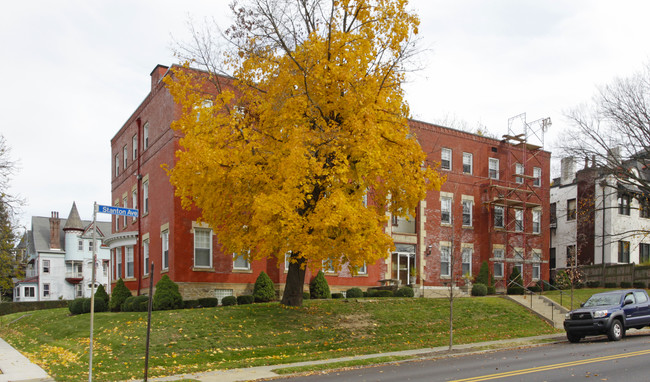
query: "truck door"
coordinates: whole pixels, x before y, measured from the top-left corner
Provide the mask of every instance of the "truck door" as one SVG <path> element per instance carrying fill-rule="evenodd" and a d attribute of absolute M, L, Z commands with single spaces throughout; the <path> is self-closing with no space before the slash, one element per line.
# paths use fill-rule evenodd
<path fill-rule="evenodd" d="M 626 321 L 625 326 L 628 327 L 633 327 L 637 324 L 640 319 L 637 312 L 638 310 L 634 293 L 630 292 L 625 294 L 623 305 L 623 309 Z"/>
<path fill-rule="evenodd" d="M 635 291 L 634 293 L 637 305 L 637 310 L 636 314 L 638 318 L 638 322 L 641 326 L 642 323 L 645 326 L 650 325 L 650 301 L 647 295 L 644 291 Z"/>

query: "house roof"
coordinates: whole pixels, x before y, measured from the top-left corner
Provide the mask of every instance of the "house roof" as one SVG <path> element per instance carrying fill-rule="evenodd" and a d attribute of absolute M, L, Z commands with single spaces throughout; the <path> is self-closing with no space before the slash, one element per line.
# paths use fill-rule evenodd
<path fill-rule="evenodd" d="M 80 218 L 75 202 L 73 202 L 73 205 L 67 219 L 66 223 L 63 228 L 64 231 L 71 230 L 77 230 L 84 231 L 84 226 Z"/>
<path fill-rule="evenodd" d="M 50 244 L 50 217 L 34 216 L 32 218 L 32 230 L 28 231 L 28 235 L 31 235 L 29 242 L 29 253 L 43 252 L 51 251 Z M 111 222 L 97 222 L 98 233 L 97 237 L 100 238 L 104 237 L 104 232 L 111 232 Z M 92 221 L 82 220 L 78 219 L 81 226 L 81 230 L 85 230 L 88 227 L 92 227 Z M 62 228 L 59 229 L 60 240 L 62 251 L 65 247 L 65 234 Z M 60 227 L 66 227 L 68 224 L 68 219 L 60 219 Z"/>

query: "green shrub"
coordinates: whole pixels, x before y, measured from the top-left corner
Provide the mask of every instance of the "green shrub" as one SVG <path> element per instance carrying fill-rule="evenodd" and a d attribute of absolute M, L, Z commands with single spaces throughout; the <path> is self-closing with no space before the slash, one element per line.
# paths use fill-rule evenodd
<path fill-rule="evenodd" d="M 489 266 L 487 261 L 483 261 L 481 265 L 481 267 L 478 274 L 475 279 L 475 284 L 482 284 L 486 286 L 489 285 Z"/>
<path fill-rule="evenodd" d="M 372 297 L 372 291 L 370 290 L 366 290 L 368 291 L 363 291 L 363 297 Z"/>
<path fill-rule="evenodd" d="M 324 274 L 322 270 L 319 271 L 312 281 L 310 283 L 310 295 L 311 299 L 326 299 L 331 298 L 330 290 Z"/>
<path fill-rule="evenodd" d="M 646 284 L 644 282 L 640 281 L 635 281 L 633 284 L 634 288 L 641 289 L 646 289 Z"/>
<path fill-rule="evenodd" d="M 83 310 L 84 298 L 76 298 L 78 299 L 71 300 L 68 307 L 71 314 L 73 315 L 84 314 Z"/>
<path fill-rule="evenodd" d="M 343 299 L 344 297 L 343 293 L 332 293 L 331 295 L 332 299 Z"/>
<path fill-rule="evenodd" d="M 487 294 L 487 287 L 485 284 L 479 283 L 477 283 L 472 285 L 471 294 L 473 296 L 486 296 Z"/>
<path fill-rule="evenodd" d="M 218 306 L 219 302 L 218 298 L 214 297 L 208 297 L 206 298 L 198 298 L 197 303 L 202 307 L 214 307 Z"/>
<path fill-rule="evenodd" d="M 111 297 L 109 303 L 109 309 L 114 312 L 120 311 L 122 303 L 128 298 L 132 296 L 131 291 L 125 286 L 124 282 L 120 277 L 117 281 L 115 286 L 112 291 Z"/>
<path fill-rule="evenodd" d="M 532 285 L 534 286 L 529 286 L 528 289 L 532 292 L 538 293 L 542 290 L 540 286 L 536 285 Z"/>
<path fill-rule="evenodd" d="M 616 283 L 612 282 L 606 282 L 605 284 L 605 288 L 615 288 L 617 287 Z"/>
<path fill-rule="evenodd" d="M 308 292 L 303 292 L 303 300 L 309 300 L 310 298 L 310 293 Z"/>
<path fill-rule="evenodd" d="M 148 311 L 149 296 L 145 295 L 141 295 L 137 296 L 133 296 L 126 299 L 122 306 L 122 311 L 137 312 L 144 312 Z"/>
<path fill-rule="evenodd" d="M 589 281 L 586 283 L 587 287 L 592 288 L 596 288 L 600 287 L 600 281 Z"/>
<path fill-rule="evenodd" d="M 632 283 L 631 282 L 623 281 L 621 282 L 620 283 L 620 287 L 625 289 L 626 288 L 630 288 L 632 287 Z"/>
<path fill-rule="evenodd" d="M 71 300 L 55 300 L 51 301 L 38 301 L 22 302 L 0 303 L 0 316 L 13 313 L 28 311 L 41 310 L 47 309 L 64 308 L 69 307 Z"/>
<path fill-rule="evenodd" d="M 237 296 L 237 304 L 240 305 L 252 304 L 254 301 L 254 296 L 252 295 L 240 295 L 242 296 Z"/>
<path fill-rule="evenodd" d="M 363 291 L 359 288 L 351 288 L 346 291 L 346 297 L 349 298 L 358 298 L 363 297 Z"/>
<path fill-rule="evenodd" d="M 94 303 L 94 312 L 105 312 L 108 310 L 108 306 L 107 302 L 103 298 L 95 296 Z"/>
<path fill-rule="evenodd" d="M 221 303 L 224 306 L 229 306 L 236 305 L 237 303 L 237 298 L 234 296 L 227 296 L 222 298 Z"/>
<path fill-rule="evenodd" d="M 493 285 L 489 285 L 491 286 L 487 286 L 487 294 L 490 295 L 495 295 L 496 293 L 496 287 Z"/>
<path fill-rule="evenodd" d="M 174 283 L 165 273 L 156 285 L 156 289 L 153 300 L 153 310 L 163 310 L 180 309 L 183 305 L 182 297 L 179 292 L 178 285 Z"/>
<path fill-rule="evenodd" d="M 255 302 L 267 302 L 272 301 L 276 299 L 276 294 L 275 287 L 272 281 L 268 275 L 262 270 L 255 282 L 253 294 Z"/>
<path fill-rule="evenodd" d="M 89 298 L 83 298 L 83 302 L 82 304 L 83 308 L 82 309 L 84 314 L 86 313 L 90 313 L 91 307 L 91 299 Z"/>
<path fill-rule="evenodd" d="M 408 286 L 402 286 L 394 293 L 394 297 L 414 297 L 414 289 Z"/>
<path fill-rule="evenodd" d="M 372 290 L 372 289 L 368 291 L 369 298 L 370 297 L 392 297 L 394 296 L 394 292 L 391 290 Z"/>
<path fill-rule="evenodd" d="M 183 309 L 193 309 L 198 308 L 203 306 L 200 303 L 200 299 L 196 300 L 184 300 L 183 303 Z"/>
<path fill-rule="evenodd" d="M 524 288 L 519 285 L 523 285 L 523 281 L 520 273 L 518 267 L 513 267 L 512 271 L 508 279 L 508 285 L 511 285 L 507 289 L 507 294 L 512 295 L 524 295 Z M 515 283 L 509 283 L 514 280 Z"/>
<path fill-rule="evenodd" d="M 102 284 L 100 284 L 97 289 L 95 293 L 95 298 L 102 298 L 105 302 L 107 307 L 110 301 L 110 297 Z M 96 307 L 95 311 L 97 311 L 97 305 Z"/>

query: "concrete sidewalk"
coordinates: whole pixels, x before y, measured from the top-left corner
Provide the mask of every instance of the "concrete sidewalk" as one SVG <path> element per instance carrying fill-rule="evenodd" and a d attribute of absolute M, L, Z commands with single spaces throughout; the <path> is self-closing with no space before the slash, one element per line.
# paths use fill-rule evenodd
<path fill-rule="evenodd" d="M 566 341 L 566 336 L 562 333 L 548 335 L 493 341 L 453 346 L 452 352 L 448 353 L 448 346 L 400 351 L 321 360 L 266 366 L 261 366 L 248 368 L 192 373 L 159 378 L 149 378 L 148 381 L 174 381 L 186 379 L 191 379 L 206 382 L 227 382 L 250 381 L 261 379 L 280 377 L 273 370 L 292 367 L 332 363 L 389 356 L 413 356 L 414 359 L 439 357 L 449 354 L 467 353 L 488 350 L 492 348 L 503 348 L 524 346 L 537 343 L 535 341 L 543 340 Z"/>
<path fill-rule="evenodd" d="M 37 381 L 54 381 L 42 368 L 32 362 L 1 338 L 0 339 L 0 382 Z"/>

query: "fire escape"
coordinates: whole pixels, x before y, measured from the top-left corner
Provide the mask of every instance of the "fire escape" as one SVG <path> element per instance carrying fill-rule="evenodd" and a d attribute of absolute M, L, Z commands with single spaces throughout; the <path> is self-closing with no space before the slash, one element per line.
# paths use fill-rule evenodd
<path fill-rule="evenodd" d="M 489 176 L 484 187 L 485 198 L 483 203 L 489 212 L 490 220 L 489 229 L 490 247 L 495 249 L 490 259 L 494 266 L 502 268 L 502 278 L 495 283 L 498 288 L 506 288 L 512 267 L 520 267 L 524 286 L 530 285 L 533 275 L 525 270 L 524 264 L 540 265 L 543 260 L 541 252 L 535 252 L 530 239 L 540 234 L 533 235 L 533 225 L 537 224 L 536 231 L 541 234 L 542 220 L 541 214 L 542 198 L 540 191 L 541 174 L 534 174 L 532 164 L 538 162 L 534 160 L 542 151 L 545 132 L 551 124 L 550 117 L 527 123 L 525 113 L 508 119 L 508 134 L 503 136 L 502 145 L 494 151 L 503 150 L 498 156 L 501 161 L 505 160 L 506 167 L 499 169 L 500 174 L 507 174 L 502 178 Z M 535 221 L 531 210 L 539 210 Z M 539 245 L 538 251 L 542 249 Z"/>

